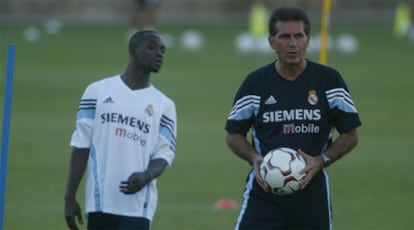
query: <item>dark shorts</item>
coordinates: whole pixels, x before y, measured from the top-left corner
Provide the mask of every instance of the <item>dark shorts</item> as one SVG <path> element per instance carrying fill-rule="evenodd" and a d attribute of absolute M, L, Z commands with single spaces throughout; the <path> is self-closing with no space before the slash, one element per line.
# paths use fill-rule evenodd
<path fill-rule="evenodd" d="M 258 185 L 254 178 L 253 187 L 250 192 L 245 192 L 244 197 L 245 199 L 242 206 L 237 224 L 239 229 L 310 229 L 331 229 L 331 209 L 327 177 L 323 172 L 319 173 L 305 189 L 294 194 L 285 196 L 277 196 L 263 191 Z"/>
<path fill-rule="evenodd" d="M 157 4 L 159 0 L 135 0 L 137 4 L 141 6 L 146 7 L 152 6 Z"/>
<path fill-rule="evenodd" d="M 138 230 L 150 230 L 150 222 L 148 219 L 140 217 L 133 217 L 116 215 L 99 212 L 93 212 L 88 214 L 88 224 L 87 229 L 90 230 L 110 230 L 108 229 L 115 230 L 117 229 L 122 230 L 127 230 L 131 229 Z"/>

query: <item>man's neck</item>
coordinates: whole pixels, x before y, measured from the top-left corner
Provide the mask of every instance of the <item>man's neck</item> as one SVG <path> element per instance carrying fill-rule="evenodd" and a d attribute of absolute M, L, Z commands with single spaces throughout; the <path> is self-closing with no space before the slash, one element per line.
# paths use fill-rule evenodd
<path fill-rule="evenodd" d="M 146 74 L 142 72 L 132 71 L 129 69 L 127 69 L 121 76 L 122 81 L 131 89 L 134 90 L 141 89 L 149 87 L 149 80 L 150 74 Z"/>
<path fill-rule="evenodd" d="M 304 60 L 297 64 L 289 64 L 278 61 L 276 61 L 275 66 L 275 67 L 277 71 L 281 77 L 287 80 L 292 81 L 298 78 L 303 71 L 305 70 L 307 63 L 307 62 L 304 58 Z"/>

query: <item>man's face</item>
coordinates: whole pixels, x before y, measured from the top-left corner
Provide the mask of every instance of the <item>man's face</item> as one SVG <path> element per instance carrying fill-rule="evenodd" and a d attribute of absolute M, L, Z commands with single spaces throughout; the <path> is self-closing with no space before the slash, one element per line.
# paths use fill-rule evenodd
<path fill-rule="evenodd" d="M 302 21 L 278 21 L 275 25 L 277 33 L 273 36 L 269 36 L 268 40 L 270 45 L 275 51 L 277 53 L 278 59 L 282 64 L 293 65 L 297 65 L 303 61 L 305 56 L 306 50 L 309 44 L 310 37 L 305 34 L 304 29 L 304 25 Z"/>
<path fill-rule="evenodd" d="M 166 49 L 161 37 L 155 34 L 149 34 L 144 42 L 135 50 L 136 56 L 135 62 L 144 69 L 150 72 L 159 72 L 162 66 L 165 50 Z"/>

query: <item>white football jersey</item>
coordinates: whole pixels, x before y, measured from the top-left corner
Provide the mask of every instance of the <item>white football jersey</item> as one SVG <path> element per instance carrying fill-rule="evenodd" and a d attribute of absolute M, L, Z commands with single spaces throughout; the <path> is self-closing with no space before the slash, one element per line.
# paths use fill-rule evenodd
<path fill-rule="evenodd" d="M 76 129 L 72 136 L 70 145 L 79 148 L 90 148 L 86 181 L 86 213 L 99 211 L 112 214 L 147 218 L 152 220 L 157 204 L 157 195 L 156 180 L 151 181 L 147 186 L 137 193 L 130 195 L 126 195 L 120 192 L 120 181 L 126 181 L 133 172 L 145 171 L 151 159 L 163 158 L 171 165 L 175 154 L 176 136 L 176 110 L 174 102 L 158 90 L 152 85 L 147 88 L 138 90 L 132 90 L 121 80 L 120 76 L 116 75 L 90 84 L 86 89 L 81 99 L 76 120 Z"/>

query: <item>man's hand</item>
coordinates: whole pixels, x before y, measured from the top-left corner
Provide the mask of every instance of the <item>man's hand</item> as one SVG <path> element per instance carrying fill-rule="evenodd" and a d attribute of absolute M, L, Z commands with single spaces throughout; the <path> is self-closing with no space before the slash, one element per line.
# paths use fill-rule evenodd
<path fill-rule="evenodd" d="M 300 188 L 303 189 L 307 186 L 312 179 L 324 166 L 323 161 L 321 156 L 316 156 L 316 157 L 309 155 L 301 150 L 299 148 L 298 152 L 304 159 L 306 162 L 306 167 L 299 173 L 306 173 L 306 176 L 301 180 L 300 184 Z"/>
<path fill-rule="evenodd" d="M 164 159 L 160 158 L 156 159 L 152 159 L 149 163 L 147 170 L 143 172 L 136 172 L 132 173 L 126 181 L 121 181 L 119 187 L 121 192 L 128 195 L 133 194 L 139 191 L 145 187 L 151 181 L 159 177 L 168 166 L 168 162 Z"/>
<path fill-rule="evenodd" d="M 77 230 L 79 229 L 76 223 L 76 219 L 78 220 L 79 224 L 83 224 L 83 221 L 82 214 L 80 206 L 76 200 L 72 200 L 68 201 L 65 201 L 65 210 L 64 208 L 66 222 L 68 227 L 72 230 Z"/>
<path fill-rule="evenodd" d="M 130 175 L 127 181 L 121 181 L 121 183 L 119 187 L 121 192 L 128 195 L 133 194 L 139 191 L 143 188 L 144 188 L 147 183 L 151 180 L 151 176 L 148 173 L 144 172 L 135 172 Z"/>
<path fill-rule="evenodd" d="M 255 173 L 256 179 L 257 182 L 262 189 L 267 192 L 270 192 L 270 188 L 268 184 L 265 182 L 260 173 L 260 168 L 261 164 L 263 161 L 263 157 L 259 155 L 258 155 L 254 158 L 253 163 L 253 168 Z"/>

